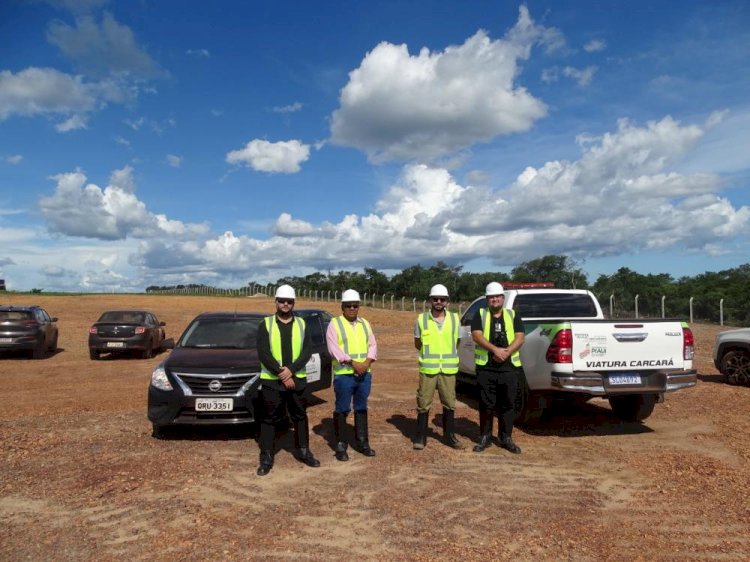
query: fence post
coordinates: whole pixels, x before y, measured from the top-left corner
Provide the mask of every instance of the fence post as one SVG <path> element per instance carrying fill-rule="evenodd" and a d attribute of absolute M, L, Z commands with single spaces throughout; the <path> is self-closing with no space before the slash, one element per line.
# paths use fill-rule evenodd
<path fill-rule="evenodd" d="M 691 296 L 689 300 L 689 321 L 692 325 L 693 321 L 693 303 L 694 297 Z"/>
<path fill-rule="evenodd" d="M 393 310 L 394 308 L 394 299 L 395 295 L 392 294 L 390 301 L 390 309 Z"/>
<path fill-rule="evenodd" d="M 417 313 L 416 312 L 416 299 L 414 296 L 412 300 L 413 302 L 413 312 Z"/>
<path fill-rule="evenodd" d="M 662 319 L 666 318 L 665 317 L 665 296 L 664 294 L 661 298 L 661 305 Z"/>
<path fill-rule="evenodd" d="M 383 293 L 382 298 L 382 308 L 385 309 L 385 295 L 386 297 L 385 293 Z"/>
<path fill-rule="evenodd" d="M 637 319 L 639 316 L 638 304 L 639 298 L 639 294 L 636 294 L 634 299 L 635 313 L 635 318 Z"/>
<path fill-rule="evenodd" d="M 614 294 L 613 292 L 610 296 L 609 300 L 610 318 L 612 318 L 614 317 L 613 312 L 614 298 Z"/>
<path fill-rule="evenodd" d="M 720 299 L 720 326 L 723 326 L 724 322 L 724 317 L 723 308 L 724 298 Z"/>
<path fill-rule="evenodd" d="M 402 297 L 401 300 L 401 310 L 404 311 L 405 311 L 405 297 Z"/>

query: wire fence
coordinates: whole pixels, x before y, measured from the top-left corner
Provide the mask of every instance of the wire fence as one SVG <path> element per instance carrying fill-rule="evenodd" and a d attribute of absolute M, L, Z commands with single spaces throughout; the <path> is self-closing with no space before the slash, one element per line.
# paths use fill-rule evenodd
<path fill-rule="evenodd" d="M 637 294 L 632 300 L 618 299 L 615 294 L 597 296 L 605 316 L 612 319 L 623 318 L 682 318 L 690 322 L 699 321 L 735 326 L 746 324 L 750 318 L 750 303 L 725 302 L 725 298 L 715 299 L 704 297 L 691 297 L 687 299 L 667 298 L 666 294 L 658 298 L 643 298 Z M 265 296 L 270 297 L 276 293 L 277 285 L 270 285 L 251 284 L 237 289 L 203 286 L 189 286 L 165 289 L 151 289 L 146 292 L 152 294 L 171 294 L 239 297 Z M 385 309 L 416 312 L 426 310 L 430 307 L 427 299 L 385 293 L 381 294 L 361 293 L 362 306 Z M 319 302 L 339 302 L 341 292 L 328 290 L 298 289 L 298 298 Z M 461 314 L 472 303 L 463 301 L 449 303 L 449 308 Z"/>

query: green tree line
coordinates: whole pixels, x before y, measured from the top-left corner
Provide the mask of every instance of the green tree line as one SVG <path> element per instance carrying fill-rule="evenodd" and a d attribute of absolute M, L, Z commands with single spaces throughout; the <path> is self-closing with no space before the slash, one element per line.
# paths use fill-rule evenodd
<path fill-rule="evenodd" d="M 639 316 L 660 317 L 662 313 L 662 298 L 666 317 L 689 318 L 691 297 L 694 319 L 718 322 L 720 318 L 720 303 L 723 298 L 723 320 L 729 324 L 750 324 L 750 263 L 735 268 L 674 279 L 670 274 L 641 274 L 623 266 L 612 275 L 600 275 L 592 285 L 588 282 L 587 276 L 576 261 L 565 255 L 548 255 L 519 264 L 509 272 L 464 272 L 462 266 L 453 266 L 441 261 L 430 266 L 414 265 L 390 276 L 374 268 L 366 268 L 362 271 L 317 272 L 304 276 L 285 276 L 271 284 L 249 281 L 248 286 L 267 286 L 288 283 L 298 291 L 338 294 L 351 287 L 368 296 L 393 295 L 397 298 L 426 298 L 432 285 L 439 283 L 446 285 L 454 302 L 470 301 L 482 294 L 487 283 L 497 281 L 502 283 L 551 282 L 558 288 L 590 290 L 596 294 L 604 310 L 608 313 L 611 302 L 614 317 L 634 315 L 637 295 Z M 172 288 L 152 286 L 145 291 L 168 290 Z M 206 286 L 190 284 L 177 287 L 194 288 Z"/>

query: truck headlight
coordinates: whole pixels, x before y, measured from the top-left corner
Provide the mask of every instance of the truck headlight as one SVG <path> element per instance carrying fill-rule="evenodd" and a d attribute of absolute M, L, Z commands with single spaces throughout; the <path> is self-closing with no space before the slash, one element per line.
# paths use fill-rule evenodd
<path fill-rule="evenodd" d="M 168 391 L 174 390 L 168 378 L 165 370 L 161 364 L 153 370 L 151 378 L 151 385 L 158 389 Z"/>

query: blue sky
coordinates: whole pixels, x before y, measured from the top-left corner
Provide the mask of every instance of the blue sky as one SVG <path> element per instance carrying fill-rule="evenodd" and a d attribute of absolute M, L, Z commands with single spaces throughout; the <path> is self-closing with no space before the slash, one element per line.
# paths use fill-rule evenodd
<path fill-rule="evenodd" d="M 12 290 L 139 291 L 150 285 L 204 283 L 230 288 L 291 275 L 375 267 L 389 274 L 417 263 L 428 266 L 440 260 L 472 270 L 504 270 L 547 254 L 567 254 L 589 274 L 589 282 L 625 266 L 642 273 L 669 273 L 676 277 L 735 267 L 750 260 L 750 3 L 744 1 L 514 2 L 253 2 L 57 0 L 6 0 L 0 7 L 0 274 Z"/>

